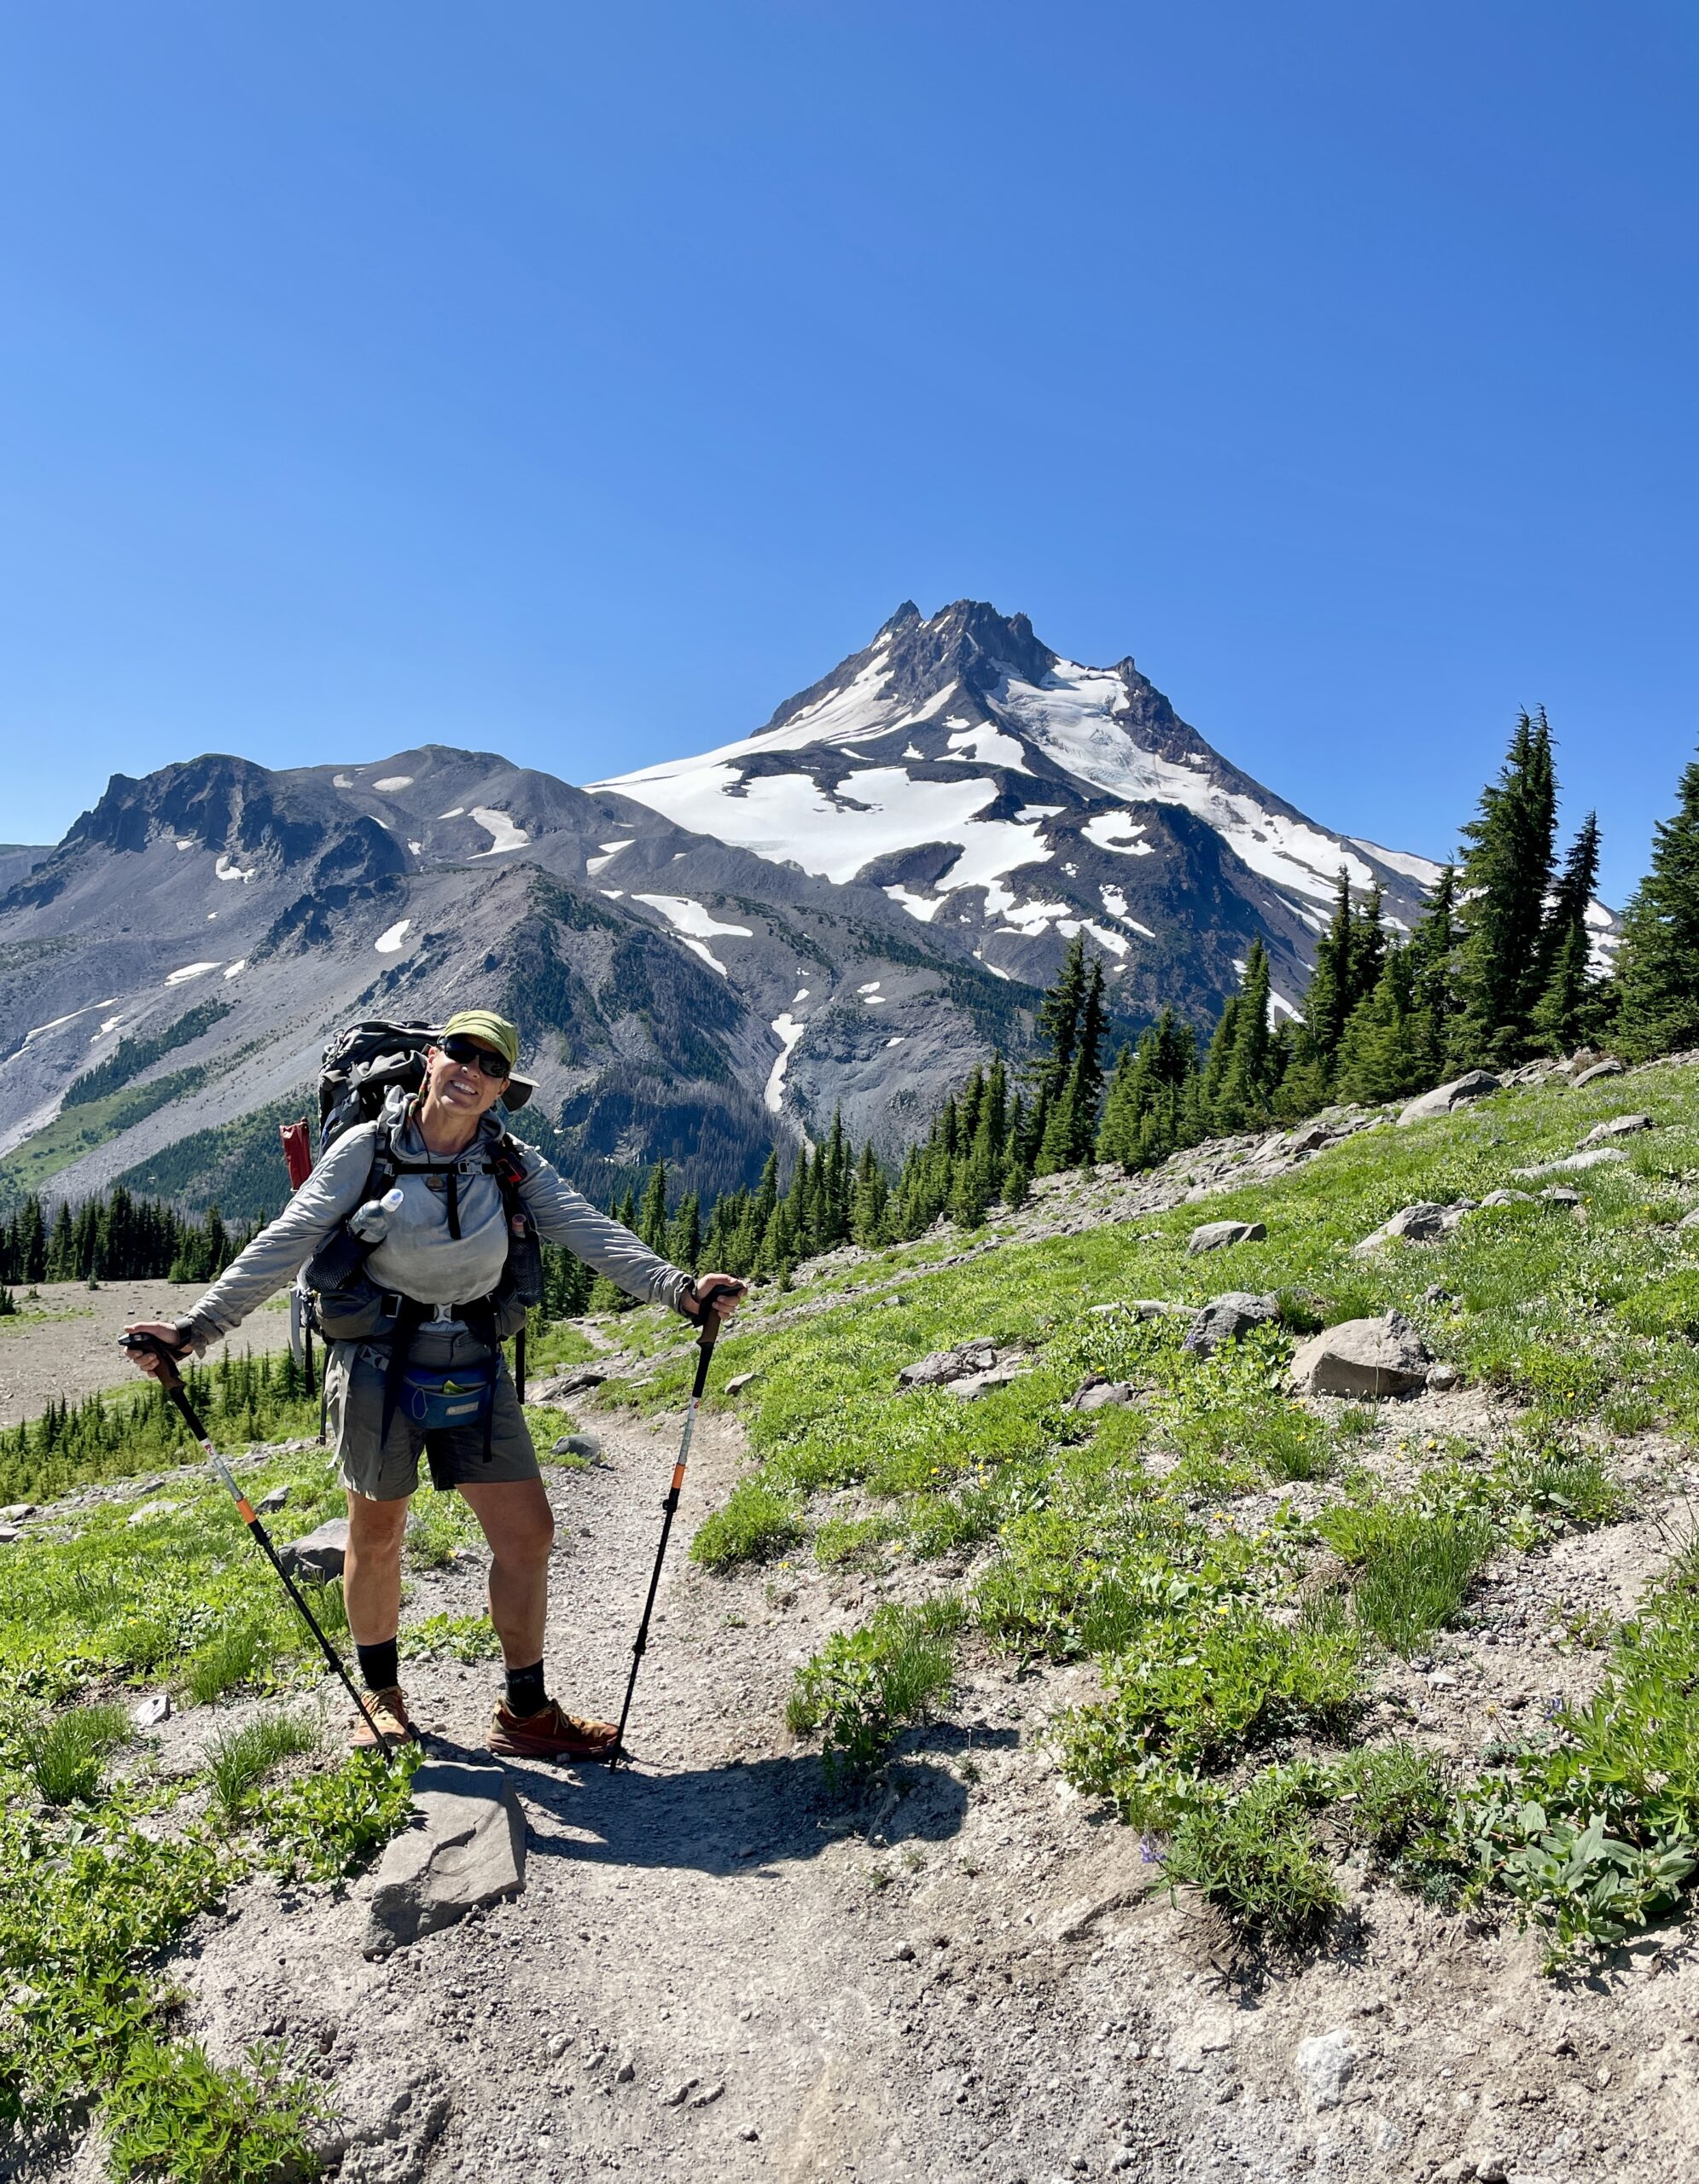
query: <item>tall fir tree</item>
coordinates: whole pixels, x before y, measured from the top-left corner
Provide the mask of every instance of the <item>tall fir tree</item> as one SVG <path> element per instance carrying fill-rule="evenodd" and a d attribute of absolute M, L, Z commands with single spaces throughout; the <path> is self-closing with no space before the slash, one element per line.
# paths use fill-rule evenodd
<path fill-rule="evenodd" d="M 1456 872 L 1453 865 L 1445 865 L 1429 895 L 1428 908 L 1412 934 L 1406 954 L 1410 985 L 1410 1037 L 1413 1072 L 1423 1087 L 1436 1084 L 1443 1077 L 1449 1047 L 1452 1019 L 1454 1012 L 1458 935 L 1456 910 Z"/>
<path fill-rule="evenodd" d="M 1597 890 L 1600 851 L 1600 834 L 1596 814 L 1590 811 L 1577 831 L 1552 893 L 1541 937 L 1540 995 L 1534 1009 L 1532 1028 L 1533 1043 L 1548 1054 L 1567 1054 L 1598 1027 L 1603 998 L 1591 967 L 1591 947 L 1587 918 Z"/>
<path fill-rule="evenodd" d="M 1224 1134 L 1245 1130 L 1266 1120 L 1270 1111 L 1271 1041 L 1268 1025 L 1271 985 L 1269 959 L 1259 938 L 1250 944 L 1234 1009 L 1231 1042 L 1223 1053 L 1219 1082 L 1211 1092 L 1211 1121 Z"/>
<path fill-rule="evenodd" d="M 1651 865 L 1626 911 L 1616 972 L 1620 998 L 1617 1033 L 1624 1054 L 1636 1060 L 1699 1047 L 1699 761 L 1687 765 L 1679 781 L 1676 812 L 1655 828 Z"/>
<path fill-rule="evenodd" d="M 1543 710 L 1535 715 L 1521 714 L 1498 780 L 1483 788 L 1477 817 L 1465 827 L 1457 1008 L 1450 1029 L 1448 1065 L 1460 1069 L 1509 1066 L 1526 1057 L 1541 986 L 1542 938 L 1553 873 L 1556 790 L 1550 730 Z"/>
<path fill-rule="evenodd" d="M 1404 1097 L 1419 1089 L 1423 1078 L 1415 1048 L 1409 950 L 1388 948 L 1374 989 L 1357 1004 L 1347 1025 L 1337 1060 L 1334 1089 L 1338 1099 L 1368 1105 Z"/>

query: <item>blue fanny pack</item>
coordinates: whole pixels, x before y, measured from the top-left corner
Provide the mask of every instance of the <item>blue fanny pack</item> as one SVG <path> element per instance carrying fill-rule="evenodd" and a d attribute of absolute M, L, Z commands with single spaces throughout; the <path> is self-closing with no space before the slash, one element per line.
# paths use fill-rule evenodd
<path fill-rule="evenodd" d="M 436 1371 L 409 1365 L 402 1377 L 399 1409 L 412 1424 L 428 1432 L 477 1425 L 482 1420 L 492 1401 L 495 1375 L 492 1365 L 475 1365 L 451 1371 Z"/>

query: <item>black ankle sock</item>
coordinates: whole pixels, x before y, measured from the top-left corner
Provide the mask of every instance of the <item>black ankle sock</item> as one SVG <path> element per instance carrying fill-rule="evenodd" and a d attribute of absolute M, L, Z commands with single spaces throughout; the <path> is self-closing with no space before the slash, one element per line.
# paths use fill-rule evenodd
<path fill-rule="evenodd" d="M 356 1649 L 362 1676 L 368 1687 L 375 1691 L 388 1689 L 399 1684 L 399 1663 L 397 1641 L 393 1639 L 374 1646 L 358 1645 Z"/>
<path fill-rule="evenodd" d="M 546 1704 L 544 1664 L 540 1660 L 533 1665 L 520 1669 L 509 1667 L 506 1670 L 506 1705 L 510 1713 L 517 1716 L 530 1716 L 540 1711 Z"/>

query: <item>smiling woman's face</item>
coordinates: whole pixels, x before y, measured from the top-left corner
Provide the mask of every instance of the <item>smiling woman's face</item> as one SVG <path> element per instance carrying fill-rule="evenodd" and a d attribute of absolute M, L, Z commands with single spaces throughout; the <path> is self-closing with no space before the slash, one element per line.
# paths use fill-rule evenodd
<path fill-rule="evenodd" d="M 491 1109 L 500 1097 L 507 1082 L 506 1074 L 496 1078 L 485 1074 L 475 1063 L 457 1061 L 436 1046 L 427 1050 L 425 1100 L 451 1113 L 476 1118 Z M 480 1040 L 466 1040 L 463 1043 L 494 1055 L 497 1051 Z"/>

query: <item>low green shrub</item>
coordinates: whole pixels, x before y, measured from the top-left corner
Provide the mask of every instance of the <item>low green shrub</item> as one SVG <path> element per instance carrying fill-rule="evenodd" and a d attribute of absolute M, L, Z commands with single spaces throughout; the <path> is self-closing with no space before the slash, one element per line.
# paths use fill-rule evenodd
<path fill-rule="evenodd" d="M 1491 1552 L 1494 1534 L 1490 1520 L 1481 1513 L 1466 1510 L 1428 1514 L 1408 1506 L 1382 1509 L 1377 1534 L 1365 1545 L 1353 1594 L 1353 1608 L 1360 1623 L 1392 1650 L 1405 1656 L 1416 1652 L 1432 1633 L 1448 1625 L 1462 1605 L 1475 1574 Z"/>
<path fill-rule="evenodd" d="M 1205 1798 L 1192 1805 L 1179 1820 L 1163 1859 L 1163 1873 L 1171 1885 L 1192 1887 L 1221 1912 L 1241 1937 L 1295 1946 L 1315 1939 L 1341 1906 L 1341 1893 L 1303 1810 L 1303 1801 L 1289 1794 L 1274 1771 L 1260 1777 L 1253 1790 L 1236 1798 Z"/>
<path fill-rule="evenodd" d="M 131 2180 L 171 2180 L 171 2184 L 274 2184 L 276 2178 L 314 2176 L 319 2167 L 309 2128 L 333 2113 L 323 2087 L 311 2077 L 287 2073 L 281 2044 L 258 2043 L 247 2050 L 247 2069 L 216 2069 L 198 2042 L 165 2042 L 145 2036 L 130 2043 L 102 2108 L 112 2184 L 131 2184 Z"/>
<path fill-rule="evenodd" d="M 953 1687 L 957 1639 L 964 1617 L 961 1602 L 946 1598 L 916 1606 L 886 1602 L 860 1629 L 835 1635 L 797 1674 L 787 1709 L 787 1722 L 794 1735 L 821 1734 L 828 1778 L 836 1787 L 854 1787 L 874 1773 L 900 1728 L 930 1719 Z"/>
<path fill-rule="evenodd" d="M 226 1627 L 195 1652 L 183 1669 L 182 1686 L 194 1705 L 210 1705 L 229 1691 L 253 1681 L 265 1653 L 268 1618 L 263 1612 L 248 1615 Z"/>
<path fill-rule="evenodd" d="M 54 1807 L 92 1800 L 99 1794 L 102 1766 L 107 1757 L 131 1736 L 131 1724 L 124 1706 L 111 1702 L 78 1705 L 29 1726 L 20 1740 L 22 1764 L 43 1799 Z"/>
<path fill-rule="evenodd" d="M 795 1501 L 759 1477 L 748 1477 L 739 1482 L 724 1504 L 705 1519 L 692 1540 L 690 1559 L 708 1570 L 723 1572 L 742 1563 L 770 1560 L 800 1544 L 806 1529 Z"/>
<path fill-rule="evenodd" d="M 402 1626 L 398 1635 L 398 1649 L 403 1658 L 446 1658 L 471 1663 L 500 1658 L 500 1643 L 486 1614 L 457 1616 L 440 1612 Z"/>
<path fill-rule="evenodd" d="M 285 1758 L 309 1754 L 321 1748 L 323 1730 L 317 1719 L 306 1714 L 280 1711 L 259 1717 L 212 1740 L 206 1755 L 212 1795 L 225 1821 L 233 1825 L 239 1820 L 254 1787 Z"/>
<path fill-rule="evenodd" d="M 1330 1606 L 1318 1606 L 1289 1626 L 1259 1610 L 1223 1603 L 1202 1629 L 1181 1618 L 1151 1625 L 1105 1667 L 1106 1699 L 1063 1716 L 1059 1725 L 1062 1771 L 1081 1790 L 1126 1802 L 1143 1793 L 1141 1763 L 1151 1759 L 1182 1769 L 1215 1770 L 1276 1740 L 1300 1733 L 1332 1734 L 1347 1728 L 1361 1708 L 1358 1674 L 1362 1643 L 1354 1628 Z"/>
<path fill-rule="evenodd" d="M 287 1879 L 334 1883 L 361 1871 L 407 1820 L 410 1808 L 412 1775 L 422 1761 L 422 1747 L 410 1743 L 389 1756 L 364 1751 L 352 1753 L 337 1767 L 304 1775 L 261 1796 L 253 1805 L 253 1819 L 267 1847 L 267 1863 Z"/>

